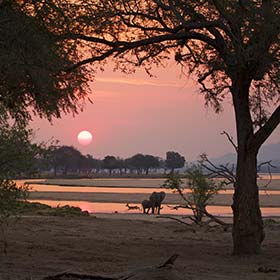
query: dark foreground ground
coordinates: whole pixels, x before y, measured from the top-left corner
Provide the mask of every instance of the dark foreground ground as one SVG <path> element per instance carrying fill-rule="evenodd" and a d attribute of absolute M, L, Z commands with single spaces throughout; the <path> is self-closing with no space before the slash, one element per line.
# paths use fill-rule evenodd
<path fill-rule="evenodd" d="M 103 273 L 120 272 L 143 266 L 160 263 L 173 254 L 177 252 L 180 256 L 176 262 L 176 268 L 185 279 L 229 279 L 280 280 L 280 223 L 271 223 L 266 228 L 266 239 L 263 245 L 263 251 L 260 255 L 253 257 L 244 257 L 240 258 L 231 256 L 231 232 L 225 232 L 221 227 L 203 228 L 194 227 L 195 233 L 187 227 L 174 221 L 153 219 L 138 220 L 133 217 L 124 219 L 120 214 L 113 217 L 108 216 L 88 217 L 61 217 L 39 216 L 23 217 L 16 223 L 12 223 L 7 231 L 8 243 L 8 253 L 5 257 L 1 251 L 0 268 L 0 280 L 35 280 L 64 271 L 69 271 L 93 273 Z M 264 273 L 270 270 L 278 270 L 275 272 Z"/>

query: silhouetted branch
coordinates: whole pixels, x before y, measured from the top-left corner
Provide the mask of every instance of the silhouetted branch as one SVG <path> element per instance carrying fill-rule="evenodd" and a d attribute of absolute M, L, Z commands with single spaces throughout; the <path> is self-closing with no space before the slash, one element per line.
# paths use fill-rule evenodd
<path fill-rule="evenodd" d="M 170 216 L 158 216 L 155 218 L 168 219 L 174 220 L 176 221 L 187 226 L 187 227 L 191 227 L 192 225 L 185 222 L 178 218 Z M 195 232 L 195 230 L 192 231 Z"/>
<path fill-rule="evenodd" d="M 275 168 L 277 167 L 271 164 L 271 160 L 269 161 L 263 162 L 259 164 L 257 168 L 259 172 L 260 171 L 261 167 L 266 165 L 267 167 L 267 172 L 269 175 L 269 179 L 267 183 L 262 187 L 267 188 L 272 181 L 272 177 L 271 168 Z"/>
<path fill-rule="evenodd" d="M 143 267 L 130 271 L 107 276 L 105 275 L 91 274 L 79 273 L 69 272 L 65 272 L 43 278 L 43 280 L 64 280 L 68 279 L 75 280 L 119 280 L 142 279 L 164 279 L 163 278 L 163 275 L 167 277 L 165 279 L 169 279 L 168 276 L 172 275 L 171 269 L 179 255 L 178 254 L 174 254 L 161 264 L 147 267 Z"/>
<path fill-rule="evenodd" d="M 226 135 L 227 138 L 234 148 L 237 153 L 238 150 L 238 146 L 234 143 L 233 138 L 228 132 L 224 131 L 220 134 L 222 135 Z"/>
<path fill-rule="evenodd" d="M 201 160 L 199 162 L 203 168 L 205 168 L 209 173 L 208 172 L 207 176 L 212 177 L 219 177 L 224 178 L 229 182 L 224 182 L 225 184 L 229 184 L 233 183 L 234 184 L 236 180 L 236 177 L 234 172 L 235 168 L 233 164 L 230 169 L 228 166 L 228 164 L 224 165 L 221 165 L 217 166 L 209 160 L 206 154 L 203 154 L 199 157 L 201 157 Z"/>

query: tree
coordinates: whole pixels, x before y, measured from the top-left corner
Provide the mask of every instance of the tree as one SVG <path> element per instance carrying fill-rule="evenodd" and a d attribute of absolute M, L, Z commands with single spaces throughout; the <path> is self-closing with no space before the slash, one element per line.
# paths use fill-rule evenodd
<path fill-rule="evenodd" d="M 208 177 L 203 173 L 202 169 L 202 165 L 195 165 L 190 168 L 186 171 L 186 176 L 184 176 L 187 180 L 185 183 L 178 174 L 169 173 L 166 180 L 161 187 L 169 188 L 174 190 L 180 195 L 183 200 L 185 204 L 184 206 L 176 206 L 173 208 L 177 209 L 181 207 L 183 208 L 192 209 L 194 218 L 193 220 L 197 223 L 202 223 L 202 218 L 206 215 L 212 218 L 213 216 L 209 214 L 206 208 L 209 203 L 213 197 L 218 191 L 222 189 L 224 185 L 224 181 L 218 182 Z M 190 194 L 186 195 L 183 190 L 187 187 L 190 189 Z"/>
<path fill-rule="evenodd" d="M 6 233 L 6 230 L 9 225 L 9 218 L 13 215 L 18 214 L 20 205 L 19 199 L 24 200 L 27 198 L 28 192 L 28 187 L 29 186 L 25 185 L 18 187 L 15 182 L 11 180 L 7 180 L 0 178 L 0 222 L 1 236 L 1 240 L 3 243 L 3 250 L 4 254 L 7 254 L 7 249 L 8 245 Z"/>
<path fill-rule="evenodd" d="M 127 160 L 129 168 L 133 170 L 133 169 L 138 171 L 137 172 L 138 174 L 142 173 L 142 169 L 144 169 L 145 163 L 145 156 L 143 154 L 139 153 L 135 155 L 128 159 Z"/>
<path fill-rule="evenodd" d="M 157 157 L 150 155 L 145 155 L 144 158 L 144 168 L 147 176 L 149 173 L 149 169 L 154 168 L 160 167 L 159 166 L 159 159 Z"/>
<path fill-rule="evenodd" d="M 110 155 L 106 156 L 103 160 L 103 166 L 102 164 L 103 168 L 110 170 L 109 171 L 110 176 L 112 174 L 112 170 L 116 169 L 117 167 L 118 169 L 118 160 L 113 156 L 108 156 Z"/>
<path fill-rule="evenodd" d="M 61 170 L 63 174 L 63 175 L 67 175 L 68 171 L 77 172 L 78 170 L 81 166 L 83 156 L 82 155 L 80 151 L 79 151 L 75 148 L 71 146 L 50 146 L 49 149 L 49 155 L 48 159 L 50 163 L 54 170 L 54 176 L 58 175 L 57 174 L 57 171 Z"/>
<path fill-rule="evenodd" d="M 0 126 L 0 179 L 9 179 L 14 178 L 17 176 L 29 174 L 36 171 L 36 164 L 35 159 L 41 154 L 42 148 L 40 145 L 32 143 L 33 131 L 25 128 L 25 126 L 15 124 L 11 125 L 6 122 L 2 122 Z"/>
<path fill-rule="evenodd" d="M 60 117 L 62 112 L 67 113 L 71 112 L 76 114 L 82 104 L 79 100 L 84 99 L 88 92 L 87 83 L 89 80 L 89 72 L 85 67 L 77 68 L 70 72 L 66 70 L 78 61 L 78 50 L 72 46 L 71 49 L 66 47 L 62 41 L 57 41 L 56 34 L 46 28 L 44 20 L 31 6 L 31 1 L 24 1 L 2 0 L 0 3 L 0 16 L 1 20 L 0 29 L 1 34 L 0 45 L 0 104 L 1 120 L 11 118 L 25 123 L 31 120 L 31 114 L 37 114 L 41 117 L 45 117 L 50 120 L 54 117 Z M 36 1 L 39 6 L 43 1 Z"/>
<path fill-rule="evenodd" d="M 166 167 L 172 170 L 170 171 L 173 173 L 175 168 L 180 168 L 184 167 L 185 162 L 185 158 L 178 153 L 176 152 L 170 151 L 166 153 Z"/>
<path fill-rule="evenodd" d="M 257 182 L 257 155 L 261 146 L 276 128 L 280 121 L 279 88 L 279 64 L 280 52 L 279 48 L 280 4 L 279 0 L 249 0 L 245 1 L 191 0 L 187 1 L 179 0 L 97 0 L 72 2 L 68 5 L 55 1 L 25 1 L 23 9 L 36 10 L 35 17 L 43 17 L 45 27 L 55 33 L 57 42 L 63 42 L 66 49 L 70 50 L 79 46 L 83 53 L 69 70 L 75 70 L 89 63 L 104 62 L 109 57 L 116 62 L 116 67 L 127 72 L 134 71 L 136 66 L 143 66 L 149 73 L 152 64 L 163 65 L 164 60 L 174 55 L 176 61 L 182 65 L 188 73 L 194 75 L 201 86 L 201 92 L 205 95 L 206 104 L 212 105 L 217 113 L 222 110 L 222 103 L 227 97 L 231 98 L 235 113 L 237 144 L 233 144 L 237 153 L 237 162 L 235 190 L 232 208 L 234 216 L 233 236 L 234 254 L 254 254 L 259 252 L 264 236 L 264 231 L 259 202 Z"/>

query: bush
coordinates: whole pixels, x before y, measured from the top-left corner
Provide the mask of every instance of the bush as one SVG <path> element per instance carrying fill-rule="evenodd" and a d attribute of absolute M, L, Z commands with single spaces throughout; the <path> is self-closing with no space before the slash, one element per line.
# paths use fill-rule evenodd
<path fill-rule="evenodd" d="M 195 165 L 188 169 L 185 176 L 185 182 L 181 179 L 179 175 L 172 172 L 168 175 L 167 179 L 161 187 L 172 189 L 180 195 L 186 204 L 180 207 L 190 209 L 193 211 L 194 219 L 197 222 L 201 222 L 204 215 L 207 213 L 206 208 L 210 201 L 216 193 L 223 188 L 224 182 L 220 182 L 218 183 L 204 175 L 202 169 L 201 165 Z M 183 192 L 186 187 L 192 191 L 188 195 Z M 177 206 L 175 209 L 179 207 Z"/>
<path fill-rule="evenodd" d="M 28 192 L 28 187 L 29 186 L 25 185 L 18 187 L 14 181 L 10 180 L 5 180 L 1 179 L 0 182 L 0 224 L 2 235 L 3 251 L 6 255 L 7 253 L 7 247 L 6 228 L 8 227 L 10 219 L 9 218 L 14 215 L 18 215 L 19 213 L 20 208 L 19 199 L 24 200 L 27 198 Z"/>

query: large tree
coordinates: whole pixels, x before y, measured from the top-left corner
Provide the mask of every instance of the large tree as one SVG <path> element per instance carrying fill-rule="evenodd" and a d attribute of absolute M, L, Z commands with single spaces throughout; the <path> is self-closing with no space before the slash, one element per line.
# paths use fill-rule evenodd
<path fill-rule="evenodd" d="M 185 162 L 185 158 L 182 156 L 177 152 L 172 151 L 168 151 L 166 154 L 166 162 L 165 160 L 166 166 L 167 168 L 171 169 L 171 173 L 173 173 L 175 168 L 180 168 L 184 167 Z"/>
<path fill-rule="evenodd" d="M 116 62 L 116 67 L 126 71 L 133 71 L 136 66 L 143 66 L 149 72 L 152 64 L 160 65 L 172 55 L 188 72 L 196 77 L 207 104 L 211 104 L 218 113 L 222 108 L 222 103 L 227 97 L 231 98 L 235 113 L 237 140 L 236 150 L 238 155 L 234 198 L 232 207 L 234 216 L 233 239 L 235 254 L 253 254 L 258 252 L 264 237 L 264 232 L 258 196 L 256 159 L 260 147 L 275 129 L 280 122 L 279 87 L 279 56 L 280 2 L 276 0 L 160 0 L 110 0 L 62 1 L 47 0 L 43 2 L 29 0 L 22 9 L 37 18 L 44 18 L 45 27 L 56 35 L 57 42 L 63 42 L 66 49 L 77 48 L 83 51 L 76 64 L 69 67 L 67 71 L 75 71 L 86 64 L 104 60 L 109 57 Z"/>
<path fill-rule="evenodd" d="M 86 67 L 81 67 L 74 69 L 70 72 L 66 70 L 78 61 L 78 53 L 77 49 L 73 47 L 69 48 L 65 47 L 64 43 L 56 40 L 56 34 L 46 28 L 45 23 L 43 18 L 39 16 L 35 17 L 35 10 L 30 5 L 31 1 L 1 0 L 0 3 L 0 108 L 0 122 L 12 118 L 21 123 L 26 123 L 31 119 L 33 114 L 50 119 L 54 117 L 60 117 L 62 112 L 67 113 L 71 112 L 76 113 L 83 102 L 79 101 L 85 98 L 88 92 L 88 87 L 87 83 L 90 75 Z M 36 1 L 39 6 L 44 1 Z"/>

